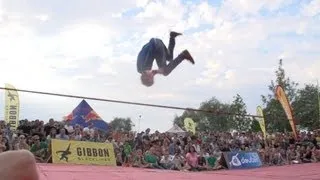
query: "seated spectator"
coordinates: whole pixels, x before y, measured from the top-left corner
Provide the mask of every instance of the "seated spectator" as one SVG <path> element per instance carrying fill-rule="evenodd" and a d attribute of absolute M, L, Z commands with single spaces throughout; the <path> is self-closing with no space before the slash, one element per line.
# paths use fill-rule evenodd
<path fill-rule="evenodd" d="M 124 162 L 126 166 L 129 166 L 130 162 L 129 162 L 131 158 L 132 148 L 128 141 L 125 141 L 124 146 L 123 144 L 123 148 Z"/>
<path fill-rule="evenodd" d="M 312 149 L 310 145 L 306 146 L 308 147 L 303 151 L 301 158 L 301 161 L 304 163 L 311 163 L 312 161 Z"/>
<path fill-rule="evenodd" d="M 209 169 L 207 160 L 204 156 L 204 154 L 203 150 L 201 150 L 199 155 L 198 158 L 198 170 L 205 170 Z"/>
<path fill-rule="evenodd" d="M 165 169 L 173 170 L 174 169 L 178 169 L 174 167 L 176 166 L 175 165 L 172 158 L 171 159 L 168 151 L 164 151 L 159 164 Z"/>
<path fill-rule="evenodd" d="M 280 152 L 280 150 L 279 146 L 275 146 L 277 147 L 272 148 L 271 152 L 272 154 L 272 160 L 271 160 L 273 165 L 280 165 L 284 164 L 284 160 Z"/>
<path fill-rule="evenodd" d="M 0 135 L 0 153 L 4 152 L 8 149 L 7 148 L 5 140 L 5 137 L 4 139 L 2 132 Z"/>
<path fill-rule="evenodd" d="M 180 149 L 176 149 L 175 155 L 174 155 L 171 157 L 173 162 L 174 163 L 176 168 L 179 170 L 184 170 L 185 165 L 186 161 L 183 155 L 182 154 Z"/>
<path fill-rule="evenodd" d="M 117 166 L 122 166 L 123 164 L 122 152 L 121 152 L 119 148 L 115 148 L 114 152 L 115 151 L 116 162 Z"/>
<path fill-rule="evenodd" d="M 159 165 L 158 161 L 159 163 L 159 158 L 157 157 L 155 148 L 153 147 L 152 147 L 147 151 L 146 152 L 144 156 L 144 159 L 148 165 L 147 167 L 150 168 L 164 169 Z"/>
<path fill-rule="evenodd" d="M 46 162 L 46 160 L 48 149 L 48 144 L 44 142 L 42 142 L 40 141 L 40 137 L 38 135 L 34 135 L 33 138 L 34 143 L 31 148 L 30 151 L 35 155 L 37 162 Z"/>
<path fill-rule="evenodd" d="M 136 153 L 133 154 L 133 167 L 144 168 L 148 166 L 144 159 L 144 157 L 141 149 L 136 150 Z"/>
<path fill-rule="evenodd" d="M 190 146 L 189 149 L 189 151 L 186 155 L 186 166 L 188 170 L 193 171 L 197 171 L 201 169 L 198 162 L 198 156 L 195 150 L 195 147 L 194 146 Z"/>
<path fill-rule="evenodd" d="M 294 144 L 290 144 L 290 146 L 287 151 L 287 158 L 288 164 L 296 164 L 300 163 L 300 146 L 297 146 L 295 150 Z"/>
<path fill-rule="evenodd" d="M 319 162 L 320 160 L 320 152 L 319 147 L 318 149 L 315 145 L 312 150 L 312 162 Z"/>

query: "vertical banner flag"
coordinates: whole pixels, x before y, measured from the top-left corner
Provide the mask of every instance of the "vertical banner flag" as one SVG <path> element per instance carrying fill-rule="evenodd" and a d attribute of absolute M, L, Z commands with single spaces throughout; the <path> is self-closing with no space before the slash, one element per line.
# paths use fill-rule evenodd
<path fill-rule="evenodd" d="M 294 134 L 294 136 L 297 140 L 297 132 L 295 122 L 293 118 L 292 109 L 292 108 L 283 89 L 279 84 L 277 87 L 276 85 L 276 89 L 275 91 L 277 100 L 280 102 L 286 114 L 292 129 L 292 130 Z"/>
<path fill-rule="evenodd" d="M 15 87 L 9 84 L 5 84 L 5 88 L 14 89 L 12 90 L 5 90 L 5 111 L 4 116 L 5 114 L 5 119 L 6 123 L 10 125 L 10 129 L 15 130 L 17 129 L 19 120 L 19 115 L 20 105 L 18 92 L 15 89 Z"/>
<path fill-rule="evenodd" d="M 195 134 L 195 130 L 196 132 L 195 127 L 196 126 L 194 122 L 191 118 L 185 118 L 184 121 L 184 125 L 185 129 L 189 132 L 193 132 L 191 133 Z"/>
<path fill-rule="evenodd" d="M 258 105 L 257 110 L 257 116 L 262 116 L 257 118 L 257 119 L 259 123 L 262 133 L 263 131 L 264 139 L 266 139 L 266 134 L 265 121 L 263 113 L 263 110 L 260 105 L 259 107 Z"/>

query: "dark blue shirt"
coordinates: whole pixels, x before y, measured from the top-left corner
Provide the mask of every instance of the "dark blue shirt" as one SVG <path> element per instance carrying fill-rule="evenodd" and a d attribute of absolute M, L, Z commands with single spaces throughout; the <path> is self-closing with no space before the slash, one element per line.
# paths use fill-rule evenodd
<path fill-rule="evenodd" d="M 156 38 L 152 38 L 148 43 L 144 45 L 138 55 L 137 62 L 137 71 L 140 73 L 144 72 L 142 71 L 150 70 L 152 69 L 153 63 L 156 57 L 159 53 L 164 53 L 158 51 L 164 51 L 166 54 L 167 50 L 166 47 L 162 41 L 161 39 Z"/>

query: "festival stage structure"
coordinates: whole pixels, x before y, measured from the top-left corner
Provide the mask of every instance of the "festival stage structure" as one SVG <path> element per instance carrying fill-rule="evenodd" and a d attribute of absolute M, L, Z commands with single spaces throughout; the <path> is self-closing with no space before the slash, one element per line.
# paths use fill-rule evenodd
<path fill-rule="evenodd" d="M 208 172 L 180 172 L 164 170 L 159 170 L 145 169 L 102 166 L 67 165 L 51 164 L 38 164 L 38 167 L 41 180 L 57 180 L 55 179 L 64 180 L 106 180 L 104 179 L 113 180 L 211 180 L 215 179 L 217 180 L 221 179 L 226 180 L 320 180 L 320 163 L 315 163 L 313 164 L 307 164 L 284 166 L 278 166 L 243 170 L 223 170 Z"/>

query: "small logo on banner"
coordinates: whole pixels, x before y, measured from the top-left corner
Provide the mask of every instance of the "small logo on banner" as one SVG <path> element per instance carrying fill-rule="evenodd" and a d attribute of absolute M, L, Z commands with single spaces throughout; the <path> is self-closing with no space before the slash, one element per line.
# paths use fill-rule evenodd
<path fill-rule="evenodd" d="M 238 152 L 236 155 L 232 156 L 232 158 L 230 164 L 231 165 L 237 167 L 242 165 L 238 157 L 236 156 L 238 156 Z"/>
<path fill-rule="evenodd" d="M 227 161 L 226 161 L 230 169 L 235 169 L 250 168 L 254 168 L 262 166 L 262 163 L 259 156 L 257 152 L 236 152 L 238 153 L 233 152 L 229 152 L 224 155 L 228 156 L 226 158 Z"/>
<path fill-rule="evenodd" d="M 66 160 L 64 161 L 68 162 L 68 156 L 72 154 L 71 153 L 70 149 L 71 143 L 70 143 L 67 148 L 68 149 L 64 150 L 56 151 L 57 154 L 60 154 L 60 161 L 62 160 Z"/>

